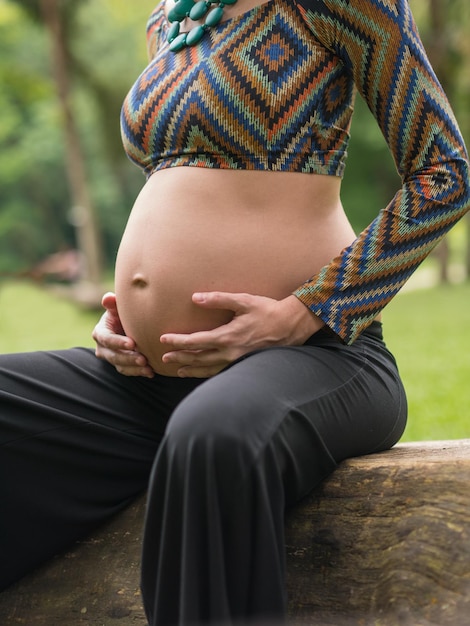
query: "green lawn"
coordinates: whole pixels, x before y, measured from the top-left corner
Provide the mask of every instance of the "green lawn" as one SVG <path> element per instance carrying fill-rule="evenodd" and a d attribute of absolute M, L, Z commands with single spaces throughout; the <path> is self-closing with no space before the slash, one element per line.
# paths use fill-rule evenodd
<path fill-rule="evenodd" d="M 396 355 L 409 397 L 409 423 L 404 440 L 470 438 L 470 284 L 463 285 L 418 290 L 400 294 L 388 307 L 384 314 L 385 335 L 388 346 Z M 4 283 L 0 288 L 0 352 L 24 351 L 41 349 L 64 348 L 76 345 L 93 346 L 91 331 L 100 313 L 85 312 L 66 301 L 26 283 Z"/>
<path fill-rule="evenodd" d="M 405 435 L 406 440 L 469 438 L 470 432 L 470 283 L 409 292 L 398 295 L 384 311 L 384 327 L 388 346 L 395 354 L 408 392 L 409 406 L 409 423 Z"/>
<path fill-rule="evenodd" d="M 99 312 L 84 311 L 68 301 L 27 282 L 0 283 L 0 353 L 36 350 L 68 348 L 72 346 L 92 346 L 91 332 L 99 316 Z"/>

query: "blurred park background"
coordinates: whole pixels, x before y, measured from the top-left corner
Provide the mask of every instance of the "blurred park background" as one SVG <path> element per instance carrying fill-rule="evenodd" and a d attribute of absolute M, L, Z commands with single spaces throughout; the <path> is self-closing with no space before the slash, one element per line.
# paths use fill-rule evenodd
<path fill-rule="evenodd" d="M 100 294 L 113 286 L 113 262 L 128 213 L 144 180 L 141 172 L 126 159 L 120 143 L 119 112 L 125 94 L 146 63 L 145 24 L 156 0 L 0 0 L 0 352 L 70 347 L 74 345 L 92 346 L 91 331 L 99 315 Z M 470 220 L 468 216 L 446 238 L 384 312 L 386 342 L 396 354 L 409 395 L 410 417 L 405 440 L 470 438 Z M 410 0 L 422 37 L 438 75 L 449 96 L 466 140 L 470 144 L 470 7 L 468 0 Z M 343 202 L 356 230 L 362 229 L 391 198 L 400 184 L 391 157 L 372 117 L 359 99 L 354 119 L 348 164 L 343 187 Z"/>

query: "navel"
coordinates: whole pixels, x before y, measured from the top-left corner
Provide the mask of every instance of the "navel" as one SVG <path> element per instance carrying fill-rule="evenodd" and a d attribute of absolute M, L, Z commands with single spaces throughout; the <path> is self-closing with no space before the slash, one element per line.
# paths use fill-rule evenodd
<path fill-rule="evenodd" d="M 143 274 L 139 273 L 138 273 L 133 276 L 131 283 L 132 286 L 135 287 L 142 289 L 148 287 L 149 284 L 147 280 Z"/>

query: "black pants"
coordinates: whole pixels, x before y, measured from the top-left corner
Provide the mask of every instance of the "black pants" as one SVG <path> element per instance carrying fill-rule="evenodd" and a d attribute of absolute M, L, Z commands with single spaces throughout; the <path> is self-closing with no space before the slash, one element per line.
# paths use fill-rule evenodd
<path fill-rule="evenodd" d="M 138 494 L 148 488 L 149 495 L 142 560 L 142 586 L 145 608 L 151 626 L 246 622 L 253 620 L 282 619 L 286 610 L 283 523 L 285 506 L 296 502 L 333 471 L 341 459 L 390 448 L 402 434 L 406 419 L 406 401 L 395 363 L 382 341 L 380 324 L 374 323 L 350 348 L 322 330 L 303 346 L 264 349 L 244 357 L 216 376 L 206 380 L 160 377 L 151 380 L 124 377 L 85 349 L 0 356 L 0 588 L 5 587 L 127 505 Z"/>

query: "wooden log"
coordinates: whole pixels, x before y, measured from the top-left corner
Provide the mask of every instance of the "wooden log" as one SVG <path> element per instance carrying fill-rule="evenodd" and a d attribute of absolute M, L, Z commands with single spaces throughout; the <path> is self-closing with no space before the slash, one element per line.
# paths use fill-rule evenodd
<path fill-rule="evenodd" d="M 466 626 L 470 622 L 470 440 L 401 444 L 390 451 L 346 461 L 317 489 L 286 515 L 286 544 L 290 621 L 296 624 L 343 626 Z M 0 594 L 0 624 L 7 626 L 18 624 L 30 626 L 137 626 L 146 624 L 139 591 L 139 568 L 144 502 L 143 497 L 89 538 Z"/>
<path fill-rule="evenodd" d="M 286 534 L 290 612 L 297 623 L 311 623 L 315 614 L 325 624 L 411 625 L 464 626 L 470 624 L 470 440 L 399 445 L 390 451 L 345 461 L 339 469 L 289 515 Z"/>
<path fill-rule="evenodd" d="M 0 594 L 0 626 L 10 626 L 21 624 L 28 626 L 128 626 L 143 626 L 147 624 L 142 605 L 139 586 L 142 531 L 145 508 L 145 497 L 141 498 L 85 540 L 76 543 L 72 549 L 55 558 Z"/>

